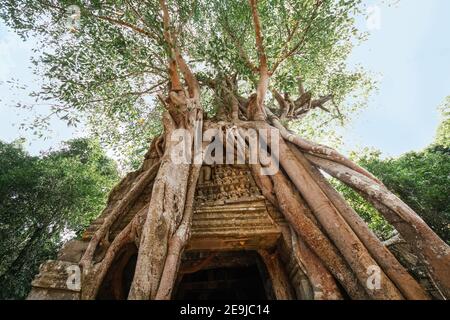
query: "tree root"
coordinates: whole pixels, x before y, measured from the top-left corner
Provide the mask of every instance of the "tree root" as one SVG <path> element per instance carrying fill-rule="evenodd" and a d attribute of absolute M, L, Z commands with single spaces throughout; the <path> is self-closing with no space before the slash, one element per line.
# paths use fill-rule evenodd
<path fill-rule="evenodd" d="M 340 164 L 331 162 L 332 161 L 309 155 L 305 155 L 310 161 L 334 177 L 340 180 L 356 190 L 361 192 L 365 195 L 367 200 L 377 207 L 382 215 L 397 229 L 405 240 L 414 248 L 417 255 L 423 259 L 434 279 L 438 284 L 441 290 L 445 293 L 446 297 L 450 297 L 450 276 L 448 272 L 450 268 L 450 249 L 448 245 L 436 235 L 424 221 L 410 208 L 386 188 L 375 183 L 363 175 L 355 171 Z"/>
<path fill-rule="evenodd" d="M 106 275 L 107 272 L 117 254 L 124 245 L 135 242 L 135 239 L 138 233 L 138 229 L 142 228 L 142 220 L 149 206 L 145 206 L 134 216 L 132 220 L 114 239 L 108 248 L 102 261 L 94 265 L 90 268 L 90 272 L 86 274 L 85 278 L 83 279 L 83 283 L 81 295 L 81 299 L 86 300 L 90 300 L 95 299 L 101 284 Z"/>
<path fill-rule="evenodd" d="M 155 298 L 157 300 L 167 300 L 171 297 L 173 286 L 175 282 L 181 259 L 181 255 L 185 246 L 186 246 L 190 233 L 190 229 L 192 222 L 194 197 L 198 178 L 200 173 L 201 165 L 194 165 L 191 170 L 186 197 L 183 218 L 175 233 L 172 237 L 169 242 L 167 257 L 165 262 L 164 269 Z"/>
<path fill-rule="evenodd" d="M 335 150 L 329 147 L 317 144 L 313 142 L 304 139 L 288 131 L 272 113 L 269 117 L 273 126 L 279 130 L 282 137 L 286 140 L 296 145 L 304 151 L 320 157 L 322 157 L 344 165 L 365 176 L 379 184 L 382 184 L 378 179 L 369 172 L 363 168 L 359 166 Z"/>
<path fill-rule="evenodd" d="M 89 270 L 92 265 L 93 258 L 98 245 L 101 241 L 107 238 L 110 228 L 117 219 L 124 214 L 126 214 L 128 208 L 137 200 L 141 193 L 152 181 L 157 174 L 160 163 L 158 160 L 149 170 L 142 173 L 139 179 L 131 188 L 115 208 L 110 212 L 101 226 L 94 234 L 79 264 L 83 269 L 83 274 L 89 273 Z"/>
<path fill-rule="evenodd" d="M 353 210 L 338 192 L 334 189 L 317 169 L 309 163 L 302 153 L 291 144 L 289 147 L 294 154 L 312 176 L 348 224 L 363 243 L 370 253 L 386 274 L 395 284 L 407 299 L 420 300 L 429 299 L 428 295 L 425 291 L 397 260 L 393 255 L 383 244 L 369 228 L 362 218 Z"/>

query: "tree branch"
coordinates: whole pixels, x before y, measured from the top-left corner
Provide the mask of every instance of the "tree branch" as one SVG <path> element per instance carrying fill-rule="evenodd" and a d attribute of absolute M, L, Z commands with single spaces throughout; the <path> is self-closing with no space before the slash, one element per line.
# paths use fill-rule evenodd
<path fill-rule="evenodd" d="M 168 81 L 167 79 L 164 79 L 159 82 L 148 88 L 141 91 L 133 91 L 127 92 L 119 96 L 115 97 L 106 97 L 108 98 L 90 100 L 85 102 L 86 104 L 100 102 L 110 101 L 115 99 L 122 98 L 128 96 L 136 96 L 138 97 L 147 94 L 153 93 L 153 90 L 164 84 L 164 83 Z"/>
<path fill-rule="evenodd" d="M 253 72 L 257 72 L 258 71 L 258 67 L 254 65 L 246 53 L 238 39 L 235 38 L 233 34 L 229 29 L 229 25 L 224 25 L 224 29 L 233 42 L 234 44 L 237 48 L 239 52 L 239 56 L 243 59 L 248 68 Z"/>
<path fill-rule="evenodd" d="M 288 58 L 297 52 L 304 45 L 306 38 L 307 35 L 311 27 L 313 22 L 317 16 L 318 10 L 321 5 L 322 5 L 323 1 L 324 0 L 317 0 L 307 27 L 305 29 L 301 38 L 294 47 L 290 50 L 283 50 L 282 53 L 277 59 L 272 68 L 271 73 L 272 74 L 276 71 L 280 64 L 282 63 Z M 289 39 L 287 43 L 291 41 Z"/>
<path fill-rule="evenodd" d="M 257 8 L 257 0 L 249 0 L 251 8 L 255 34 L 256 41 L 256 45 L 259 61 L 259 68 L 260 74 L 269 72 L 268 71 L 267 59 L 263 43 L 263 37 L 262 35 L 260 21 Z"/>
<path fill-rule="evenodd" d="M 153 33 L 147 30 L 145 30 L 135 25 L 125 21 L 115 18 L 107 16 L 101 15 L 97 15 L 87 10 L 84 10 L 83 14 L 84 13 L 90 16 L 101 20 L 110 22 L 117 25 L 127 28 L 136 32 L 140 34 L 142 34 L 154 40 L 159 41 L 160 41 L 160 38 Z M 66 9 L 60 6 L 54 4 L 48 1 L 39 0 L 40 3 L 51 8 L 56 9 L 60 11 L 65 11 Z"/>
<path fill-rule="evenodd" d="M 255 110 L 251 110 L 251 108 L 247 111 L 254 114 L 248 114 L 256 120 L 264 120 L 266 116 L 264 105 L 264 100 L 268 87 L 269 80 L 270 76 L 268 68 L 267 59 L 263 43 L 263 38 L 261 30 L 261 26 L 257 8 L 257 0 L 249 0 L 252 13 L 255 34 L 257 53 L 258 51 L 259 65 L 259 72 L 260 78 L 258 82 L 256 96 L 256 106 Z"/>
<path fill-rule="evenodd" d="M 151 27 L 150 27 L 142 16 L 133 5 L 132 1 L 128 0 L 126 0 L 127 5 L 130 7 L 136 17 L 137 18 L 146 26 L 151 29 Z M 153 39 L 159 42 L 162 42 L 162 38 L 156 33 L 152 34 Z"/>
<path fill-rule="evenodd" d="M 168 9 L 166 5 L 165 0 L 159 0 L 160 5 L 163 15 L 163 22 L 164 30 L 163 32 L 164 38 L 169 47 L 169 59 L 168 66 L 169 74 L 171 82 L 171 90 L 178 91 L 182 89 L 181 83 L 177 69 L 176 60 L 176 55 L 174 46 L 174 42 L 170 32 L 170 19 Z"/>

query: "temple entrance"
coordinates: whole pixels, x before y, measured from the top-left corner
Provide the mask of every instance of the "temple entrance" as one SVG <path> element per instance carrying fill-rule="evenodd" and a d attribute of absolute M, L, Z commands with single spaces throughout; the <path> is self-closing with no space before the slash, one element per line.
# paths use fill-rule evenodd
<path fill-rule="evenodd" d="M 309 287 L 304 288 L 307 281 L 298 266 L 283 251 L 280 225 L 285 223 L 284 219 L 265 199 L 256 185 L 248 166 L 242 165 L 220 165 L 202 167 L 196 191 L 190 238 L 185 248 L 171 295 L 172 300 L 271 300 L 277 299 L 308 298 Z M 100 287 L 96 299 L 126 300 L 133 279 L 138 250 L 133 243 L 124 246 L 116 256 Z"/>
<path fill-rule="evenodd" d="M 191 252 L 185 254 L 172 298 L 178 300 L 269 300 L 274 299 L 274 295 L 271 281 L 266 266 L 255 251 L 228 251 L 223 252 Z"/>
<path fill-rule="evenodd" d="M 263 280 L 256 265 L 247 267 L 222 268 L 203 270 L 193 273 L 184 275 L 175 295 L 175 300 L 223 300 L 227 299 L 234 300 L 268 300 L 265 289 Z"/>

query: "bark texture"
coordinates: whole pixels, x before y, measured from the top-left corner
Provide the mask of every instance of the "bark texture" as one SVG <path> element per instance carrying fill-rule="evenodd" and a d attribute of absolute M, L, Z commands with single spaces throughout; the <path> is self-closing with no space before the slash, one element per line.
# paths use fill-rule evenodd
<path fill-rule="evenodd" d="M 386 274 L 395 284 L 407 299 L 420 300 L 430 299 L 428 295 L 425 291 L 397 260 L 394 256 L 383 244 L 369 228 L 363 220 L 348 204 L 345 200 L 329 183 L 323 176 L 318 169 L 311 165 L 302 153 L 294 146 L 290 144 L 290 148 L 299 160 L 313 177 L 329 199 L 338 210 L 344 219 L 367 248 L 370 253 Z"/>
<path fill-rule="evenodd" d="M 423 259 L 427 266 L 434 280 L 445 294 L 448 297 L 450 293 L 450 275 L 447 273 L 450 268 L 450 249 L 448 245 L 434 233 L 428 225 L 409 207 L 382 185 L 374 183 L 359 173 L 339 164 L 313 156 L 307 155 L 309 160 L 331 175 L 366 195 L 366 199 L 378 207 L 381 205 L 385 208 L 379 211 L 400 233 L 405 240 L 412 245 L 417 255 Z"/>
<path fill-rule="evenodd" d="M 277 300 L 292 300 L 294 297 L 290 283 L 285 271 L 278 256 L 277 252 L 271 253 L 266 250 L 260 250 L 258 252 L 265 264 L 269 274 L 272 284 L 273 291 L 275 296 Z"/>
<path fill-rule="evenodd" d="M 314 299 L 341 299 L 343 295 L 337 285 L 336 280 L 352 299 L 430 299 L 425 290 L 404 268 L 335 189 L 328 182 L 318 168 L 323 170 L 357 190 L 376 206 L 387 219 L 415 249 L 417 254 L 426 262 L 433 280 L 445 297 L 447 293 L 448 248 L 413 211 L 374 179 L 339 162 L 314 155 L 281 137 L 279 143 L 281 169 L 273 175 L 266 176 L 261 174 L 262 164 L 251 165 L 254 179 L 265 198 L 285 216 L 289 226 L 282 231 L 287 246 L 306 274 L 314 291 Z M 194 108 L 188 119 L 176 122 L 168 110 L 164 117 L 165 134 L 150 146 L 154 152 L 162 156 L 151 164 L 146 163 L 134 178 L 135 182 L 119 188 L 123 194 L 122 200 L 116 202 L 93 237 L 81 260 L 83 268 L 83 277 L 82 299 L 94 299 L 109 269 L 123 247 L 134 242 L 138 248 L 138 259 L 128 299 L 170 299 L 179 270 L 182 252 L 188 242 L 194 209 L 193 202 L 201 164 L 177 164 L 170 155 L 177 150 L 180 141 L 171 141 L 170 136 L 178 127 L 187 128 L 193 138 L 187 141 L 191 159 L 195 157 L 193 149 L 197 133 L 194 120 L 201 120 L 201 114 Z M 260 249 L 260 254 L 268 268 L 277 299 L 291 299 L 295 296 L 289 287 L 289 281 L 276 254 Z M 136 202 L 142 192 L 151 186 L 152 191 L 146 202 L 126 226 L 116 236 L 111 238 L 110 229 Z M 381 288 L 375 290 L 367 285 L 370 267 L 380 268 Z M 271 128 L 266 122 L 246 122 L 238 121 L 239 128 Z M 203 130 L 212 126 L 213 120 Z M 239 136 L 240 129 L 233 131 Z M 226 123 L 217 125 L 222 128 Z M 241 139 L 241 143 L 249 140 Z"/>

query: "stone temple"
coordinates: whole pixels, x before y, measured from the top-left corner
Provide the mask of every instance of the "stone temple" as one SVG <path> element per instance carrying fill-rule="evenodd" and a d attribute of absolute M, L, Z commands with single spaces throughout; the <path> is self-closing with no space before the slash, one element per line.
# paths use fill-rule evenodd
<path fill-rule="evenodd" d="M 171 299 L 209 300 L 226 299 L 244 300 L 249 299 L 295 299 L 304 300 L 321 299 L 322 293 L 305 271 L 305 264 L 313 263 L 314 257 L 304 255 L 303 244 L 292 231 L 280 212 L 274 208 L 262 194 L 252 176 L 250 169 L 247 165 L 204 165 L 201 170 L 196 192 L 191 236 L 184 253 Z M 92 236 L 110 212 L 109 208 L 118 201 L 123 193 L 121 189 L 129 188 L 134 178 L 139 172 L 131 174 L 111 193 L 108 206 L 99 218 L 94 221 L 79 240 L 71 240 L 60 251 L 57 260 L 47 261 L 41 265 L 39 273 L 34 279 L 28 299 L 80 299 L 80 285 L 70 285 L 69 279 L 76 279 L 76 268 Z M 132 281 L 137 258 L 137 246 L 132 242 L 121 248 L 103 280 L 97 295 L 96 299 L 126 299 Z M 388 247 L 432 296 L 434 288 L 422 271 L 423 267 L 418 260 L 402 242 L 393 241 Z M 145 205 L 152 191 L 149 187 L 132 206 L 128 213 L 115 222 L 110 232 L 110 238 L 114 239 L 118 234 Z M 102 254 L 101 250 L 95 254 L 100 259 Z M 341 296 L 335 298 L 347 298 L 344 291 Z"/>

